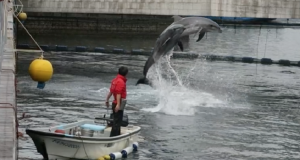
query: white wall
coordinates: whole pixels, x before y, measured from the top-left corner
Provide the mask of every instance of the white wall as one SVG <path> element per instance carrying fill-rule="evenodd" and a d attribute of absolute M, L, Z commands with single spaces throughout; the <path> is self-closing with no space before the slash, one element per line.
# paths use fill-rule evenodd
<path fill-rule="evenodd" d="M 300 0 L 22 0 L 25 12 L 57 12 L 96 13 L 119 14 L 133 14 L 168 15 L 181 15 L 214 16 L 237 17 L 246 17 L 269 18 L 300 18 Z"/>

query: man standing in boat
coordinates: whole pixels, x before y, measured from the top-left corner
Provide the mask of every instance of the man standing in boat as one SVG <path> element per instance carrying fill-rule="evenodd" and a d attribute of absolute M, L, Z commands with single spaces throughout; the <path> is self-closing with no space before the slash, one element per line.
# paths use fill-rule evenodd
<path fill-rule="evenodd" d="M 127 79 L 126 78 L 128 71 L 128 69 L 127 68 L 122 66 L 122 67 L 119 68 L 117 76 L 111 81 L 111 84 L 110 91 L 107 96 L 106 101 L 106 106 L 109 107 L 109 100 L 112 95 L 113 95 L 114 99 L 112 103 L 113 117 L 114 117 L 113 122 L 112 129 L 110 135 L 110 137 L 116 136 L 120 135 L 120 130 L 123 117 L 123 108 L 125 104 L 121 104 L 124 103 L 125 103 L 127 94 L 126 89 L 126 83 Z"/>

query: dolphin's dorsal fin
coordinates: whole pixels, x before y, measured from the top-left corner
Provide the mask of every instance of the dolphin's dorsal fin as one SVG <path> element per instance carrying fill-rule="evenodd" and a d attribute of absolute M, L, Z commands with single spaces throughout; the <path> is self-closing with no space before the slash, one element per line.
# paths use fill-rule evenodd
<path fill-rule="evenodd" d="M 171 17 L 174 18 L 174 22 L 178 21 L 182 19 L 183 19 L 183 18 L 177 15 L 175 15 Z"/>

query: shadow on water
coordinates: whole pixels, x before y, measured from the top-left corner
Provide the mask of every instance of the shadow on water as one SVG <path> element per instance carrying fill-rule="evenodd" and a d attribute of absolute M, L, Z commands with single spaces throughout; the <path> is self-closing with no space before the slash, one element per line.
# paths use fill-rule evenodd
<path fill-rule="evenodd" d="M 142 127 L 141 135 L 144 139 L 140 144 L 140 149 L 137 153 L 130 155 L 128 159 L 148 160 L 155 159 L 299 159 L 299 102 L 299 69 L 295 67 L 281 67 L 277 65 L 266 66 L 250 64 L 219 62 L 210 62 L 203 60 L 194 60 L 176 59 L 172 60 L 172 64 L 181 77 L 185 77 L 189 73 L 188 84 L 183 88 L 172 86 L 167 83 L 160 88 L 153 89 L 148 86 L 135 86 L 136 81 L 142 74 L 142 68 L 147 58 L 142 56 L 74 53 L 56 53 L 44 56 L 52 62 L 54 69 L 54 75 L 43 90 L 36 89 L 36 82 L 31 81 L 28 72 L 28 67 L 33 58 L 38 56 L 26 53 L 19 55 L 17 76 L 19 93 L 17 99 L 19 116 L 24 112 L 34 117 L 24 119 L 19 122 L 21 132 L 27 127 L 43 127 L 72 122 L 82 118 L 93 118 L 106 112 L 103 102 L 107 93 L 110 81 L 116 75 L 117 69 L 121 64 L 129 67 L 128 83 L 128 103 L 139 110 L 130 109 L 126 111 L 132 124 L 136 124 Z M 209 34 L 208 38 L 198 43 L 191 40 L 191 49 L 203 53 L 234 55 L 256 55 L 257 46 L 253 41 L 257 39 L 257 30 L 237 30 L 237 35 L 232 35 L 233 29 L 226 29 L 223 34 Z M 289 36 L 297 37 L 298 31 L 290 29 L 280 29 L 280 39 L 275 39 L 274 32 L 270 32 L 267 54 L 271 58 L 297 58 L 298 49 L 289 45 L 297 43 L 291 40 Z M 20 159 L 41 159 L 31 139 L 26 135 L 26 140 L 19 140 L 19 153 Z M 259 56 L 263 56 L 264 39 L 261 42 Z M 117 43 L 126 45 L 127 41 L 118 40 Z M 145 46 L 153 46 L 151 42 Z M 92 39 L 90 43 L 96 43 Z"/>

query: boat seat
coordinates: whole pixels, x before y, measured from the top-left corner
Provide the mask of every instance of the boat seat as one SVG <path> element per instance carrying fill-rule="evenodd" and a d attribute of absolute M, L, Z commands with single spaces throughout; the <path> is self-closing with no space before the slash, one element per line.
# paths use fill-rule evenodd
<path fill-rule="evenodd" d="M 84 124 L 80 126 L 81 128 L 90 130 L 99 131 L 103 131 L 106 127 L 101 125 L 89 124 Z"/>

